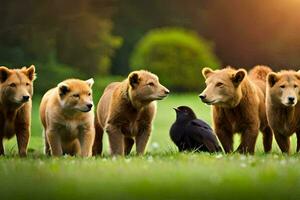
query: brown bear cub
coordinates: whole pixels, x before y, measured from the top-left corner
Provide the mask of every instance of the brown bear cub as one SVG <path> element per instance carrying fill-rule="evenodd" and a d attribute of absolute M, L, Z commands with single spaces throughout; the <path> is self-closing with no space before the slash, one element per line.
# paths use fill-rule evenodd
<path fill-rule="evenodd" d="M 270 152 L 272 145 L 272 132 L 267 122 L 265 103 L 266 77 L 271 70 L 269 67 L 263 66 L 256 66 L 249 74 L 243 69 L 236 70 L 229 67 L 219 70 L 214 71 L 208 68 L 203 68 L 202 73 L 206 80 L 206 88 L 199 96 L 203 102 L 213 106 L 213 122 L 215 131 L 226 153 L 233 152 L 233 133 L 241 133 L 241 142 L 237 150 L 239 153 L 248 153 L 253 154 L 255 150 L 256 139 L 258 135 L 259 129 L 262 131 L 264 148 L 265 152 Z"/>
<path fill-rule="evenodd" d="M 98 103 L 96 121 L 96 136 L 93 150 L 93 154 L 101 154 L 102 150 L 102 138 L 104 129 L 108 133 L 111 155 L 125 155 L 129 154 L 134 143 L 136 144 L 136 150 L 138 154 L 143 154 L 150 135 L 152 127 L 152 123 L 156 113 L 156 100 L 160 100 L 164 98 L 169 94 L 169 90 L 167 88 L 160 84 L 157 76 L 149 72 L 143 70 L 135 71 L 129 74 L 128 78 L 121 82 L 115 82 L 108 85 Z"/>
<path fill-rule="evenodd" d="M 24 67 L 20 69 L 9 69 L 3 66 L 0 67 L 0 138 L 1 142 L 0 147 L 0 155 L 4 155 L 4 151 L 3 142 L 4 139 L 9 139 L 16 135 L 18 145 L 19 155 L 22 156 L 26 156 L 27 152 L 27 148 L 30 136 L 31 116 L 32 100 L 31 100 L 33 93 L 33 82 L 35 79 L 35 68 L 32 64 L 29 68 Z"/>
<path fill-rule="evenodd" d="M 40 106 L 40 117 L 44 128 L 45 144 L 45 151 L 47 155 L 60 156 L 64 154 L 76 155 L 80 155 L 84 157 L 91 156 L 92 154 L 92 147 L 95 135 L 94 122 L 94 118 L 92 94 L 92 86 L 94 82 L 92 78 L 86 81 L 75 79 L 68 79 L 58 84 L 58 86 L 48 91 L 43 97 Z"/>
<path fill-rule="evenodd" d="M 291 71 L 282 71 L 278 73 L 273 72 L 268 75 L 267 80 L 267 92 L 266 99 L 267 115 L 269 123 L 274 133 L 275 138 L 280 148 L 283 153 L 290 153 L 290 141 L 289 137 L 294 133 L 296 133 L 297 139 L 297 153 L 300 149 L 300 102 L 299 104 L 300 96 L 300 72 Z"/>

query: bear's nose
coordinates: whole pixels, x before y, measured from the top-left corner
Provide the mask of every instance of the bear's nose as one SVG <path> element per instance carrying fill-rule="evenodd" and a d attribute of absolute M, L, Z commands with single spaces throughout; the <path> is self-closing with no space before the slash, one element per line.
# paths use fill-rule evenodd
<path fill-rule="evenodd" d="M 288 97 L 288 101 L 292 103 L 294 102 L 295 98 L 293 97 Z"/>
<path fill-rule="evenodd" d="M 167 95 L 171 92 L 169 90 L 165 90 L 165 94 Z"/>
<path fill-rule="evenodd" d="M 90 110 L 93 106 L 93 104 L 87 104 L 87 106 Z"/>
<path fill-rule="evenodd" d="M 24 102 L 28 101 L 30 97 L 27 95 L 23 96 L 22 98 Z"/>
<path fill-rule="evenodd" d="M 199 97 L 201 100 L 205 99 L 206 97 L 206 95 L 204 94 L 200 94 Z"/>

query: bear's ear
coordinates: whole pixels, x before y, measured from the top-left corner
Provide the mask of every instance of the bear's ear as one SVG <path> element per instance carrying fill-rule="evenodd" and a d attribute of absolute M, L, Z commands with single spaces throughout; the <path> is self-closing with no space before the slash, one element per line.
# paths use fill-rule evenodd
<path fill-rule="evenodd" d="M 129 76 L 129 82 L 130 84 L 133 88 L 139 84 L 139 75 L 136 73 L 131 73 Z"/>
<path fill-rule="evenodd" d="M 60 96 L 64 96 L 66 94 L 70 91 L 69 86 L 65 83 L 59 83 L 58 86 L 59 90 L 59 94 Z"/>
<path fill-rule="evenodd" d="M 5 82 L 10 74 L 10 72 L 8 68 L 4 66 L 0 66 L 0 81 L 1 83 Z"/>
<path fill-rule="evenodd" d="M 244 79 L 247 74 L 246 70 L 242 69 L 240 69 L 236 71 L 232 76 L 232 81 L 234 85 L 239 85 Z"/>
<path fill-rule="evenodd" d="M 26 75 L 28 76 L 29 80 L 34 81 L 36 78 L 35 70 L 35 66 L 33 65 L 32 65 L 26 69 Z"/>
<path fill-rule="evenodd" d="M 92 87 L 94 83 L 94 79 L 93 78 L 89 78 L 91 79 L 86 80 L 86 83 L 90 86 L 88 87 Z"/>
<path fill-rule="evenodd" d="M 296 77 L 299 81 L 300 79 L 300 71 L 299 69 L 296 73 Z"/>
<path fill-rule="evenodd" d="M 210 76 L 209 75 L 213 73 L 213 70 L 207 67 L 206 67 L 202 69 L 202 74 L 205 79 L 206 79 Z"/>
<path fill-rule="evenodd" d="M 270 72 L 267 76 L 267 80 L 270 87 L 273 87 L 275 85 L 278 80 L 278 75 L 274 72 Z"/>

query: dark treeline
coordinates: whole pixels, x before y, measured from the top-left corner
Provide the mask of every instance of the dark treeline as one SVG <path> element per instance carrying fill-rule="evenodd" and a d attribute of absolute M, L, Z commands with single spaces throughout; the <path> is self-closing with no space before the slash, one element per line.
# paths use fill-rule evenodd
<path fill-rule="evenodd" d="M 0 43 L 0 63 L 15 66 L 25 65 L 34 62 L 38 62 L 42 66 L 49 62 L 60 63 L 76 68 L 85 73 L 91 75 L 95 72 L 103 74 L 109 74 L 110 58 L 114 49 L 121 45 L 121 39 L 112 35 L 111 33 L 113 25 L 111 18 L 112 9 L 111 2 L 106 1 L 84 0 L 62 0 L 28 0 L 24 1 L 14 0 L 1 0 L 0 11 L 3 16 L 0 19 Z"/>
<path fill-rule="evenodd" d="M 215 52 L 224 65 L 240 66 L 249 68 L 257 64 L 266 64 L 271 65 L 273 69 L 278 70 L 282 68 L 292 68 L 297 69 L 300 64 L 300 36 L 299 32 L 300 28 L 300 2 L 296 0 L 283 1 L 273 0 L 267 0 L 263 1 L 259 0 L 213 0 L 209 1 L 205 0 L 191 0 L 187 1 L 179 0 L 168 1 L 164 0 L 145 1 L 133 0 L 128 0 L 119 2 L 119 9 L 113 17 L 115 24 L 115 33 L 125 38 L 123 46 L 117 51 L 117 55 L 113 66 L 114 72 L 121 72 L 128 70 L 124 68 L 127 64 L 132 49 L 139 38 L 150 29 L 163 26 L 181 26 L 195 30 L 215 44 Z"/>
<path fill-rule="evenodd" d="M 0 7 L 1 16 L 0 21 L 0 64 L 15 67 L 38 62 L 40 69 L 56 65 L 63 67 L 75 69 L 87 76 L 97 74 L 101 75 L 116 74 L 126 74 L 130 69 L 128 60 L 136 43 L 145 33 L 154 28 L 169 26 L 178 26 L 196 30 L 201 35 L 215 44 L 215 53 L 224 65 L 229 65 L 250 67 L 256 64 L 270 64 L 274 70 L 282 67 L 295 68 L 300 65 L 300 35 L 298 31 L 300 27 L 300 2 L 295 0 L 284 1 L 274 0 L 247 0 L 243 1 L 237 0 L 191 0 L 187 1 L 179 0 L 168 1 L 162 0 L 143 1 L 139 0 L 45 0 L 28 0 L 24 1 L 16 0 L 0 0 Z"/>

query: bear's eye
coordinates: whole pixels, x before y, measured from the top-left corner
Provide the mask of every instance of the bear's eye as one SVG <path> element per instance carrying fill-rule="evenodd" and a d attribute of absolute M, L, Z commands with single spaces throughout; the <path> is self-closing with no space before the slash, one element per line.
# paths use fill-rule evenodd
<path fill-rule="evenodd" d="M 299 86 L 295 84 L 294 87 L 295 88 L 297 88 Z"/>
<path fill-rule="evenodd" d="M 88 93 L 88 96 L 91 96 L 91 93 Z"/>
<path fill-rule="evenodd" d="M 223 86 L 223 83 L 219 82 L 216 84 L 216 87 L 220 87 Z"/>
<path fill-rule="evenodd" d="M 155 85 L 153 84 L 155 83 L 151 82 L 147 84 L 152 87 Z"/>
<path fill-rule="evenodd" d="M 14 83 L 9 84 L 10 87 L 16 87 L 16 84 Z"/>
<path fill-rule="evenodd" d="M 280 88 L 285 88 L 285 85 L 281 85 Z"/>
<path fill-rule="evenodd" d="M 81 96 L 78 94 L 74 94 L 73 97 L 79 98 Z"/>
<path fill-rule="evenodd" d="M 26 86 L 29 86 L 31 84 L 27 83 L 26 82 Z"/>

